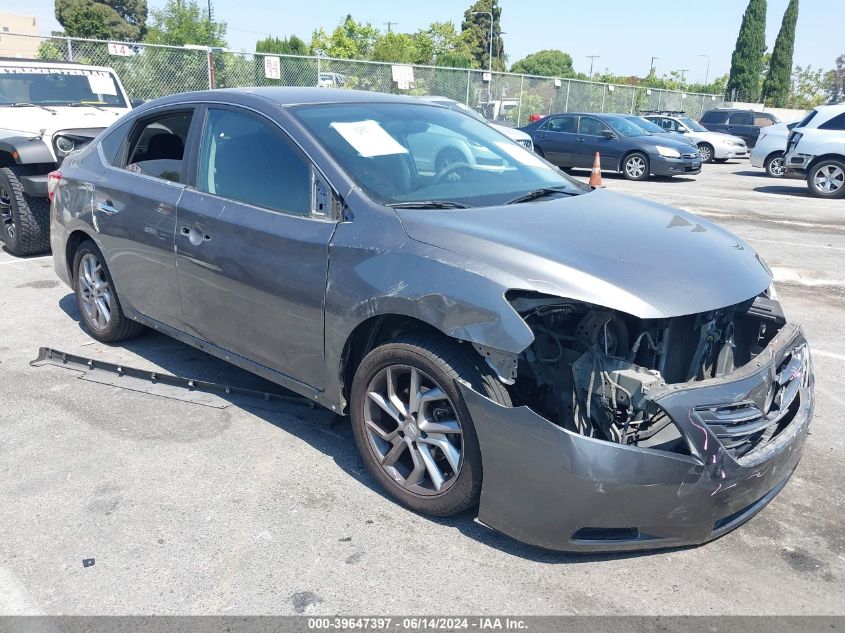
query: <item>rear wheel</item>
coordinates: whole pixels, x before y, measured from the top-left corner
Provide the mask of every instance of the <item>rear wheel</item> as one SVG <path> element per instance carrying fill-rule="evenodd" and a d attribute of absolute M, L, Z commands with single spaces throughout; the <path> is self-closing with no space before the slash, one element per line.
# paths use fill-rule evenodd
<path fill-rule="evenodd" d="M 769 176 L 777 178 L 784 176 L 784 157 L 783 152 L 776 152 L 769 155 L 764 162 L 764 166 L 765 170 Z"/>
<path fill-rule="evenodd" d="M 845 196 L 845 161 L 832 159 L 822 161 L 812 166 L 808 173 L 807 180 L 808 187 L 814 196 L 826 198 L 840 198 Z"/>
<path fill-rule="evenodd" d="M 135 337 L 144 331 L 144 326 L 125 316 L 114 288 L 114 284 L 101 252 L 92 241 L 85 241 L 80 245 L 75 254 L 73 267 L 74 275 L 74 288 L 79 309 L 86 329 L 92 337 L 101 342 L 115 342 Z"/>
<path fill-rule="evenodd" d="M 357 446 L 371 474 L 390 495 L 407 507 L 426 514 L 445 516 L 457 513 L 477 503 L 481 489 L 482 471 L 481 454 L 473 423 L 457 389 L 456 380 L 464 381 L 481 393 L 504 406 L 511 406 L 509 394 L 480 357 L 471 356 L 451 341 L 425 337 L 408 336 L 380 346 L 369 353 L 357 369 L 351 391 L 351 419 Z"/>
<path fill-rule="evenodd" d="M 649 164 L 647 156 L 639 152 L 635 152 L 626 157 L 623 162 L 623 173 L 626 179 L 639 181 L 647 179 L 649 175 Z"/>
<path fill-rule="evenodd" d="M 463 153 L 454 148 L 444 148 L 438 155 L 435 162 L 435 169 L 437 174 L 441 173 L 448 167 L 453 164 L 466 163 L 467 160 Z"/>
<path fill-rule="evenodd" d="M 26 195 L 21 184 L 16 175 L 10 168 L 1 168 L 0 173 L 0 237 L 11 254 L 18 256 L 35 255 L 49 250 L 49 216 L 50 210 L 49 201 L 45 198 L 37 198 Z"/>
<path fill-rule="evenodd" d="M 702 143 L 698 145 L 698 151 L 702 162 L 707 163 L 711 162 L 714 158 L 714 150 L 712 146 L 706 143 Z"/>

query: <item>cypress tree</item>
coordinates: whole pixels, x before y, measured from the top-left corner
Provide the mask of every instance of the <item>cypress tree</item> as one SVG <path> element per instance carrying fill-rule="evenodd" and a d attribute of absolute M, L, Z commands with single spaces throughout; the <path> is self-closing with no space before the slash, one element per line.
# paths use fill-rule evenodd
<path fill-rule="evenodd" d="M 799 0 L 790 0 L 784 15 L 781 27 L 776 40 L 772 54 L 768 73 L 763 83 L 762 96 L 764 101 L 778 107 L 785 107 L 789 95 L 794 47 L 795 32 L 798 15 Z"/>
<path fill-rule="evenodd" d="M 766 11 L 766 0 L 750 0 L 742 21 L 732 58 L 730 74 L 725 93 L 731 98 L 736 93 L 736 100 L 743 100 L 754 101 L 759 97 L 763 56 L 766 50 L 765 37 Z"/>

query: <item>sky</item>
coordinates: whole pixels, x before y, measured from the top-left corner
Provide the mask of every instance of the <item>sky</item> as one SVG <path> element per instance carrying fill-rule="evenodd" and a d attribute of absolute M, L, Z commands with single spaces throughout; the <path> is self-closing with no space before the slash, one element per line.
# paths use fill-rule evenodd
<path fill-rule="evenodd" d="M 727 73 L 742 16 L 747 4 L 746 0 L 687 0 L 683 2 L 647 2 L 639 0 L 500 0 L 504 46 L 510 64 L 534 51 L 555 47 L 571 54 L 576 71 L 589 72 L 589 55 L 600 55 L 595 61 L 595 73 L 607 69 L 618 75 L 646 75 L 653 55 L 658 76 L 674 70 L 687 69 L 685 76 L 689 82 L 704 82 L 708 55 L 710 59 L 709 79 Z M 463 12 L 472 0 L 312 0 L 212 0 L 216 19 L 227 21 L 230 50 L 254 51 L 255 41 L 269 34 L 282 37 L 295 34 L 308 41 L 314 29 L 322 27 L 330 31 L 350 12 L 354 18 L 385 30 L 387 20 L 394 22 L 393 29 L 411 33 L 433 21 L 453 21 L 459 27 Z M 845 22 L 845 0 L 801 0 L 796 36 L 794 64 L 831 69 L 837 56 L 845 52 L 841 27 Z M 39 32 L 45 35 L 60 28 L 54 17 L 53 0 L 0 0 L 0 11 L 36 15 Z M 772 50 L 788 0 L 768 0 L 766 42 Z M 147 0 L 152 8 L 163 5 L 165 0 Z"/>

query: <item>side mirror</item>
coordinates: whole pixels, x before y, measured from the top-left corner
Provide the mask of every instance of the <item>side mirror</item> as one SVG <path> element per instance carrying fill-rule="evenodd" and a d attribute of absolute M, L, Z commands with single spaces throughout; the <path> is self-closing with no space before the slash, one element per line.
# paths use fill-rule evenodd
<path fill-rule="evenodd" d="M 136 108 L 144 104 L 145 100 L 137 98 L 133 99 L 130 99 L 130 104 L 132 108 Z"/>
<path fill-rule="evenodd" d="M 603 137 L 608 139 L 612 139 L 617 137 L 616 136 L 611 130 L 605 129 L 604 129 L 602 133 Z"/>

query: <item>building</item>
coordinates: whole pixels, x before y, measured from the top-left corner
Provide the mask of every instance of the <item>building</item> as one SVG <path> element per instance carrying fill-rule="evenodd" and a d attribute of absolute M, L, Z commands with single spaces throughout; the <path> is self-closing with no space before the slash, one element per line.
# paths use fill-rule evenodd
<path fill-rule="evenodd" d="M 35 37 L 24 37 L 8 34 L 14 33 L 37 36 L 37 28 L 35 15 L 22 15 L 4 12 L 0 12 L 0 57 L 36 58 L 40 40 Z"/>

